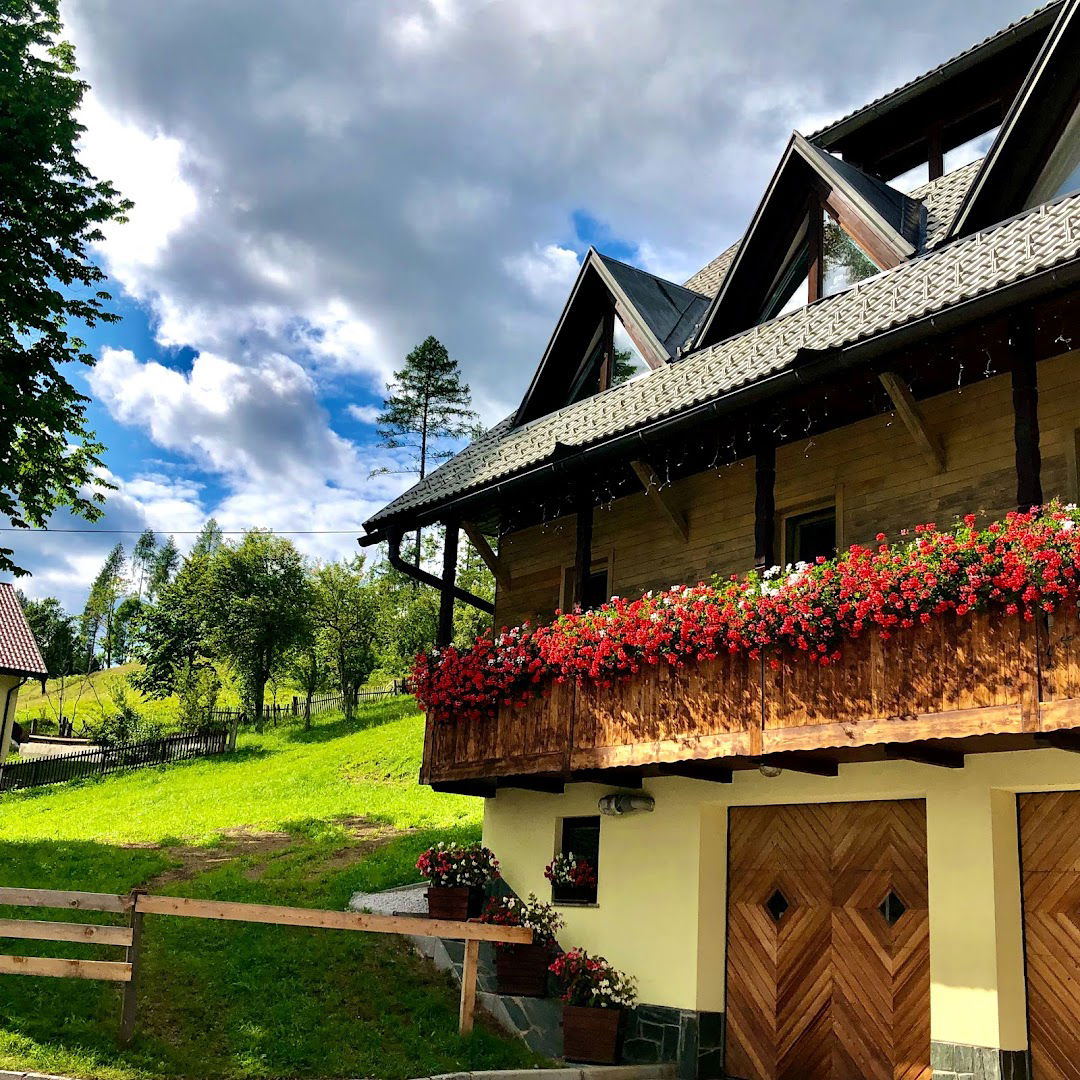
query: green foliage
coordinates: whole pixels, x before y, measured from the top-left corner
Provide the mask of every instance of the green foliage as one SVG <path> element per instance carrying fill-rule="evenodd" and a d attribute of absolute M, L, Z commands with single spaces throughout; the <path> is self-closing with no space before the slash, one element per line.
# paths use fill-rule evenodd
<path fill-rule="evenodd" d="M 48 597 L 41 600 L 29 600 L 20 592 L 18 596 L 27 621 L 40 649 L 48 671 L 55 676 L 66 676 L 75 671 L 77 644 L 77 638 L 73 617 L 65 612 L 56 597 Z"/>
<path fill-rule="evenodd" d="M 211 558 L 209 569 L 210 639 L 217 654 L 229 662 L 240 678 L 245 698 L 257 730 L 261 730 L 265 687 L 272 673 L 281 669 L 290 653 L 304 638 L 312 594 L 301 557 L 292 542 L 259 529 L 247 532 L 238 545 L 222 544 Z"/>
<path fill-rule="evenodd" d="M 214 655 L 210 640 L 213 620 L 210 568 L 211 557 L 197 546 L 173 578 L 158 589 L 155 604 L 144 614 L 138 655 L 145 667 L 131 678 L 134 686 L 151 697 L 160 698 L 180 693 L 182 685 L 190 688 L 195 672 L 212 666 Z"/>
<path fill-rule="evenodd" d="M 197 663 L 187 660 L 182 662 L 176 674 L 177 716 L 177 727 L 184 732 L 194 732 L 206 727 L 212 710 L 216 707 L 222 686 L 221 680 L 215 667 L 208 663 Z"/>
<path fill-rule="evenodd" d="M 626 382 L 638 372 L 638 366 L 634 359 L 634 354 L 630 349 L 616 348 L 614 354 L 614 362 L 612 374 L 612 385 L 619 385 Z"/>
<path fill-rule="evenodd" d="M 311 618 L 314 629 L 314 641 L 309 651 L 313 658 L 323 655 L 332 667 L 337 685 L 345 699 L 347 709 L 351 710 L 355 693 L 367 679 L 375 666 L 376 660 L 374 645 L 378 628 L 378 603 L 375 591 L 365 579 L 363 557 L 357 557 L 350 561 L 324 564 L 314 571 L 311 582 Z"/>
<path fill-rule="evenodd" d="M 83 671 L 93 670 L 100 637 L 104 650 L 104 666 L 111 666 L 113 650 L 115 643 L 115 610 L 125 584 L 124 571 L 126 561 L 123 545 L 119 542 L 108 554 L 102 567 L 91 586 L 80 622 L 81 646 L 85 657 Z"/>
<path fill-rule="evenodd" d="M 88 245 L 102 238 L 101 225 L 123 217 L 131 205 L 107 182 L 97 180 L 78 159 L 77 146 L 83 128 L 75 118 L 87 85 L 78 79 L 73 48 L 59 39 L 61 28 L 57 0 L 4 0 L 0 13 L 0 207 L 0 447 L 0 511 L 14 527 L 42 527 L 59 506 L 92 521 L 100 516 L 105 484 L 98 474 L 103 448 L 86 425 L 87 398 L 76 390 L 62 370 L 70 363 L 94 364 L 94 358 L 71 327 L 117 319 L 104 305 L 111 297 L 101 289 L 105 274 L 88 256 Z M 0 548 L 0 571 L 26 573 L 12 559 L 12 549 Z"/>
<path fill-rule="evenodd" d="M 143 715 L 129 696 L 125 678 L 116 676 L 110 680 L 108 689 L 112 707 L 91 727 L 92 736 L 98 742 L 106 746 L 114 746 L 131 742 L 159 738 L 165 733 L 162 724 Z"/>

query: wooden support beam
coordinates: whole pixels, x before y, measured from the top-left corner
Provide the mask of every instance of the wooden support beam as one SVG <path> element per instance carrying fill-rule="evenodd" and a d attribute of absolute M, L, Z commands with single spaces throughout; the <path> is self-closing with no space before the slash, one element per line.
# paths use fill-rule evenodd
<path fill-rule="evenodd" d="M 654 502 L 677 539 L 684 543 L 689 542 L 689 530 L 685 514 L 676 507 L 668 494 L 663 490 L 658 476 L 652 466 L 643 461 L 635 460 L 630 463 L 633 470 L 644 487 L 646 495 Z"/>
<path fill-rule="evenodd" d="M 0 919 L 0 938 L 7 938 L 46 941 L 81 942 L 104 945 L 127 946 L 131 944 L 132 931 L 128 927 L 93 924 L 85 924 L 39 920 Z"/>
<path fill-rule="evenodd" d="M 202 900 L 193 898 L 143 895 L 138 898 L 138 910 L 151 914 L 264 924 L 366 932 L 479 940 L 517 944 L 531 943 L 533 939 L 532 929 L 414 916 L 400 916 L 258 904 Z"/>
<path fill-rule="evenodd" d="M 6 906 L 65 909 L 117 913 L 125 913 L 130 910 L 132 902 L 130 895 L 120 895 L 73 891 L 0 887 L 0 905 Z"/>
<path fill-rule="evenodd" d="M 931 126 L 928 132 L 927 143 L 928 165 L 928 180 L 933 181 L 939 179 L 944 174 L 943 125 L 939 122 Z"/>
<path fill-rule="evenodd" d="M 880 381 L 888 394 L 897 415 L 904 424 L 915 443 L 935 472 L 940 473 L 946 470 L 946 460 L 943 446 L 939 437 L 927 427 L 916 402 L 907 384 L 894 372 L 884 372 L 879 375 Z"/>
<path fill-rule="evenodd" d="M 440 592 L 440 602 L 436 644 L 441 648 L 450 644 L 453 639 L 453 626 L 455 595 L 454 588 L 456 583 L 459 524 L 455 518 L 450 518 L 445 523 L 445 535 L 444 539 L 442 585 Z"/>
<path fill-rule="evenodd" d="M 808 202 L 807 219 L 808 283 L 808 303 L 813 303 L 823 296 L 824 282 L 824 253 L 823 220 L 824 210 L 818 197 L 814 193 Z"/>
<path fill-rule="evenodd" d="M 127 982 L 130 977 L 130 965 L 121 962 L 41 957 L 0 955 L 0 974 L 11 974 L 123 982 Z"/>
<path fill-rule="evenodd" d="M 766 569 L 776 564 L 775 549 L 775 531 L 776 527 L 775 498 L 776 448 L 772 440 L 759 436 L 755 445 L 755 568 Z"/>
<path fill-rule="evenodd" d="M 658 767 L 659 774 L 666 776 L 676 776 L 705 781 L 726 784 L 732 783 L 733 774 L 731 769 L 709 761 L 692 760 L 688 761 L 669 763 L 661 763 Z"/>
<path fill-rule="evenodd" d="M 610 302 L 605 309 L 601 327 L 601 355 L 599 375 L 599 388 L 601 392 L 611 387 L 614 375 L 614 344 L 615 310 L 614 304 Z"/>
<path fill-rule="evenodd" d="M 592 783 L 623 788 L 640 789 L 643 783 L 640 769 L 631 766 L 627 767 L 614 767 L 606 769 L 589 769 L 577 771 L 570 775 L 570 782 Z"/>
<path fill-rule="evenodd" d="M 544 793 L 563 794 L 565 781 L 561 776 L 549 776 L 538 774 L 500 777 L 495 781 L 498 788 L 508 788 L 526 790 Z"/>
<path fill-rule="evenodd" d="M 462 974 L 459 1020 L 459 1033 L 463 1035 L 470 1033 L 474 1028 L 479 951 L 479 940 L 466 940 Z"/>
<path fill-rule="evenodd" d="M 762 757 L 757 759 L 759 764 L 778 767 L 790 771 L 825 777 L 834 777 L 838 775 L 838 763 L 827 759 L 792 753 L 782 753 Z"/>
<path fill-rule="evenodd" d="M 485 537 L 476 525 L 470 522 L 462 522 L 460 527 L 494 577 L 499 588 L 505 591 L 509 591 L 512 585 L 511 578 L 504 565 L 502 560 L 493 550 Z"/>
<path fill-rule="evenodd" d="M 137 994 L 137 982 L 139 975 L 142 931 L 143 932 L 143 912 L 138 909 L 138 897 L 144 894 L 139 890 L 133 893 L 133 903 L 129 918 L 129 926 L 128 931 L 131 936 L 131 940 L 127 949 L 125 958 L 130 968 L 130 977 L 123 990 L 120 1035 L 121 1042 L 125 1044 L 129 1043 L 134 1034 L 136 1022 Z"/>
<path fill-rule="evenodd" d="M 962 752 L 946 750 L 935 747 L 925 747 L 914 744 L 890 744 L 885 747 L 886 757 L 891 760 L 906 760 L 918 763 L 942 768 L 957 769 L 965 768 L 965 756 Z"/>
<path fill-rule="evenodd" d="M 1009 322 L 1009 338 L 1014 416 L 1014 435 L 1017 484 L 1017 508 L 1022 512 L 1042 503 L 1040 436 L 1038 414 L 1038 392 L 1033 317 L 1029 310 L 1014 313 Z"/>
<path fill-rule="evenodd" d="M 578 494 L 576 509 L 576 531 L 572 607 L 583 606 L 587 579 L 591 570 L 592 552 L 593 509 L 591 494 L 587 489 Z"/>

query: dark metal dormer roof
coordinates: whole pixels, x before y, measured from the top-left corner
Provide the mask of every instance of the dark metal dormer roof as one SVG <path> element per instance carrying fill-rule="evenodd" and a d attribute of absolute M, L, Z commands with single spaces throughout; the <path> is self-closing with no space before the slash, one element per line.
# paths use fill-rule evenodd
<path fill-rule="evenodd" d="M 979 231 L 1025 210 L 1032 191 L 1080 103 L 1080 0 L 1069 0 L 1060 9 L 1055 22 L 965 196 L 948 233 L 948 240 Z"/>
<path fill-rule="evenodd" d="M 911 257 L 919 250 L 924 213 L 920 203 L 809 142 L 796 131 L 792 137 L 696 337 L 695 348 L 711 344 L 753 326 L 783 272 L 805 223 L 808 203 L 815 194 L 824 200 L 864 253 L 885 270 Z"/>
<path fill-rule="evenodd" d="M 515 415 L 515 424 L 525 424 L 571 403 L 587 373 L 584 369 L 591 362 L 600 343 L 604 319 L 612 312 L 618 317 L 648 366 L 653 369 L 673 359 L 690 337 L 709 304 L 709 297 L 589 249 L 542 360 Z"/>

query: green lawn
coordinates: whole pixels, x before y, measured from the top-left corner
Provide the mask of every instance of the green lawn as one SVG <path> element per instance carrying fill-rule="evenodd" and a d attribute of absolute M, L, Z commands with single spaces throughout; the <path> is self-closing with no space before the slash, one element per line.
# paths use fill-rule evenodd
<path fill-rule="evenodd" d="M 416 785 L 423 725 L 410 699 L 397 699 L 362 708 L 350 725 L 339 714 L 306 733 L 294 726 L 242 737 L 236 754 L 132 773 L 78 786 L 0 796 L 0 883 L 117 892 L 148 883 L 158 893 L 341 909 L 355 888 L 374 889 L 415 880 L 414 858 L 437 837 L 474 838 L 479 832 L 479 801 L 433 793 Z M 465 1040 L 456 1035 L 456 989 L 430 971 L 397 939 L 380 935 L 147 917 L 139 1031 L 130 1048 L 117 1048 L 118 990 L 106 984 L 0 975 L 0 1066 L 114 1080 L 150 1077 L 408 1077 L 456 1070 L 527 1066 L 538 1061 L 523 1045 L 482 1026 Z M 3 952 L 117 958 L 117 949 L 2 941 Z M 36 912 L 37 917 L 74 918 L 70 913 Z M 7 908 L 4 916 L 31 914 Z"/>

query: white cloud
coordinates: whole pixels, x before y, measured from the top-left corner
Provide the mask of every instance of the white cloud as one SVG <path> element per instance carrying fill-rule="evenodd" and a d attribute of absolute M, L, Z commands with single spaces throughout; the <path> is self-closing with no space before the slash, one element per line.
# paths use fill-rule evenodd
<path fill-rule="evenodd" d="M 81 156 L 94 175 L 111 180 L 123 196 L 136 202 L 127 223 L 108 223 L 103 229 L 106 238 L 100 243 L 109 271 L 135 291 L 148 280 L 147 273 L 159 263 L 171 237 L 191 221 L 198 209 L 198 195 L 182 173 L 185 149 L 181 141 L 158 132 L 151 135 L 132 123 L 121 120 L 104 108 L 99 99 L 91 91 L 84 100 L 79 119 L 88 128 L 82 140 Z"/>
<path fill-rule="evenodd" d="M 579 268 L 578 256 L 573 250 L 554 244 L 534 245 L 531 250 L 508 257 L 505 261 L 506 268 L 511 277 L 520 283 L 534 299 L 549 304 L 557 302 L 559 298 L 565 298 L 577 275 Z"/>
<path fill-rule="evenodd" d="M 382 410 L 378 407 L 373 405 L 367 405 L 349 404 L 347 412 L 354 418 L 363 423 L 370 424 L 375 424 Z"/>

